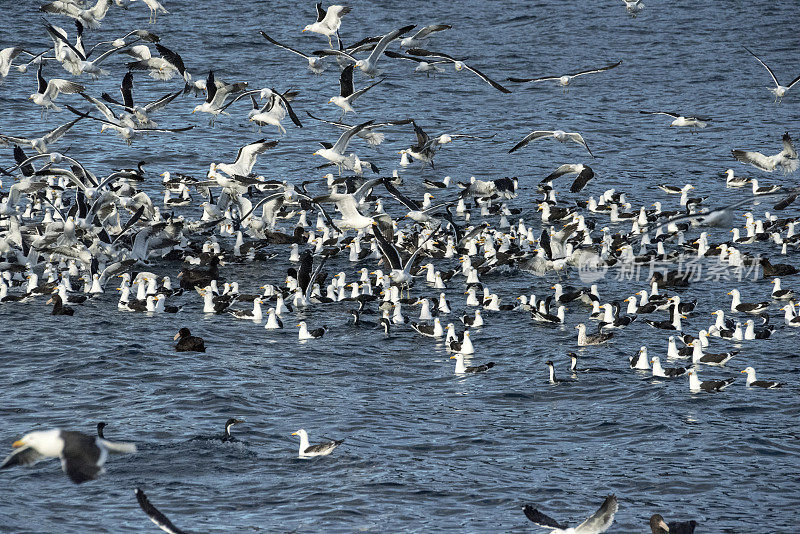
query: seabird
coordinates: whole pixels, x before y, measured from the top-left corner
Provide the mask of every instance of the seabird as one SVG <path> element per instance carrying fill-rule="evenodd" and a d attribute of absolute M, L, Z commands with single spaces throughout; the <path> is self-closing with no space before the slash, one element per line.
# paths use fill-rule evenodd
<path fill-rule="evenodd" d="M 314 56 L 305 54 L 296 49 L 280 43 L 272 38 L 263 31 L 258 32 L 269 42 L 279 47 L 290 51 L 306 59 L 308 63 L 308 68 L 315 74 L 319 74 L 323 72 L 325 68 L 324 62 L 324 58 Z"/>
<path fill-rule="evenodd" d="M 682 376 L 688 372 L 689 368 L 680 367 L 672 368 L 662 368 L 659 357 L 655 356 L 651 360 L 653 377 L 672 378 Z"/>
<path fill-rule="evenodd" d="M 136 445 L 128 443 L 113 443 L 95 436 L 91 436 L 75 431 L 54 429 L 46 431 L 36 431 L 27 434 L 12 444 L 16 450 L 6 457 L 0 466 L 0 470 L 18 465 L 29 465 L 50 457 L 60 457 L 63 471 L 74 483 L 79 484 L 96 478 L 104 472 L 103 466 L 109 453 L 122 453 L 131 454 L 136 452 Z"/>
<path fill-rule="evenodd" d="M 594 335 L 586 335 L 586 325 L 582 323 L 575 327 L 578 331 L 578 346 L 598 345 L 604 343 L 613 338 L 613 333 L 598 333 Z"/>
<path fill-rule="evenodd" d="M 152 522 L 162 530 L 170 534 L 185 534 L 185 532 L 174 525 L 166 516 L 153 506 L 143 491 L 138 487 L 135 492 L 139 505 L 148 516 Z"/>
<path fill-rule="evenodd" d="M 340 95 L 331 97 L 329 101 L 342 109 L 342 118 L 348 111 L 356 113 L 352 106 L 352 102 L 369 90 L 383 81 L 382 79 L 355 92 L 353 82 L 353 73 L 354 65 L 349 65 L 342 70 L 340 77 Z"/>
<path fill-rule="evenodd" d="M 647 350 L 646 346 L 641 346 L 640 350 L 634 355 L 629 357 L 629 365 L 631 369 L 645 370 L 649 370 L 649 363 L 647 355 Z"/>
<path fill-rule="evenodd" d="M 794 173 L 800 165 L 797 153 L 793 146 L 791 138 L 787 132 L 782 136 L 783 150 L 772 156 L 766 156 L 758 152 L 739 150 L 732 150 L 732 154 L 734 158 L 743 163 L 749 164 L 766 172 L 771 172 L 778 168 L 785 174 Z"/>
<path fill-rule="evenodd" d="M 31 138 L 19 137 L 2 134 L 0 134 L 0 145 L 4 145 L 10 143 L 21 145 L 29 145 L 40 154 L 44 154 L 49 152 L 49 146 L 57 141 L 79 121 L 83 118 L 79 117 L 61 125 L 42 136 L 37 138 Z"/>
<path fill-rule="evenodd" d="M 237 441 L 235 437 L 231 435 L 231 428 L 233 425 L 245 422 L 246 421 L 234 418 L 230 418 L 226 421 L 223 434 L 220 438 L 222 442 L 230 442 Z"/>
<path fill-rule="evenodd" d="M 700 381 L 700 380 L 695 369 L 690 369 L 687 373 L 689 377 L 689 385 L 691 393 L 695 393 L 703 391 L 711 393 L 721 391 L 723 390 L 735 381 L 735 377 L 723 380 Z"/>
<path fill-rule="evenodd" d="M 228 95 L 244 91 L 247 87 L 247 82 L 218 85 L 215 80 L 214 72 L 210 69 L 206 82 L 206 100 L 201 104 L 196 106 L 191 113 L 200 112 L 208 113 L 212 116 L 211 120 L 213 125 L 214 117 L 223 114 L 229 115 L 225 110 L 225 101 Z"/>
<path fill-rule="evenodd" d="M 753 367 L 749 366 L 740 372 L 747 374 L 747 378 L 746 387 L 759 387 L 769 389 L 774 389 L 781 388 L 784 384 L 777 381 L 773 381 L 757 380 L 755 371 Z"/>
<path fill-rule="evenodd" d="M 530 82 L 536 82 L 554 80 L 556 81 L 565 88 L 569 85 L 573 78 L 584 75 L 606 71 L 614 68 L 620 65 L 621 61 L 616 62 L 618 63 L 611 64 L 600 68 L 582 71 L 572 74 L 556 76 L 549 76 L 534 78 L 521 78 L 511 77 L 507 78 L 509 81 L 521 83 Z"/>
<path fill-rule="evenodd" d="M 307 433 L 304 429 L 300 429 L 291 435 L 296 435 L 300 436 L 299 458 L 308 458 L 318 456 L 323 456 L 331 454 L 337 447 L 343 443 L 344 439 L 340 440 L 332 440 L 313 445 L 309 445 L 309 442 Z"/>
<path fill-rule="evenodd" d="M 311 330 L 309 330 L 305 321 L 301 321 L 297 326 L 299 327 L 299 333 L 298 335 L 300 340 L 304 340 L 321 338 L 325 333 L 327 329 L 327 326 L 325 326 Z"/>
<path fill-rule="evenodd" d="M 455 374 L 476 373 L 480 372 L 484 372 L 491 368 L 495 366 L 495 362 L 489 362 L 485 364 L 474 366 L 465 366 L 464 361 L 464 353 L 459 353 L 451 356 L 450 355 L 450 359 L 456 359 Z"/>
<path fill-rule="evenodd" d="M 369 56 L 365 59 L 357 59 L 345 51 L 331 49 L 318 52 L 321 54 L 336 55 L 345 58 L 353 63 L 355 67 L 360 69 L 371 78 L 383 73 L 377 67 L 377 62 L 382 56 L 388 45 L 394 40 L 408 32 L 416 26 L 414 25 L 408 25 L 382 36 L 374 46 Z"/>
<path fill-rule="evenodd" d="M 675 113 L 656 111 L 639 111 L 643 114 L 658 115 L 666 115 L 674 118 L 670 126 L 680 127 L 697 128 L 705 128 L 708 122 L 709 122 L 713 119 L 706 117 L 685 116 Z"/>
<path fill-rule="evenodd" d="M 650 519 L 649 523 L 651 530 L 651 534 L 693 534 L 698 523 L 693 520 L 683 522 L 673 521 L 668 524 L 660 514 L 654 514 Z"/>
<path fill-rule="evenodd" d="M 59 112 L 61 109 L 53 103 L 60 93 L 69 94 L 79 93 L 84 91 L 84 86 L 71 81 L 56 78 L 46 81 L 42 75 L 42 64 L 40 63 L 37 73 L 38 88 L 36 93 L 31 94 L 29 98 L 36 104 L 42 106 L 46 109 L 52 109 Z"/>
<path fill-rule="evenodd" d="M 787 91 L 799 81 L 800 81 L 800 75 L 794 79 L 786 86 L 782 86 L 778 81 L 772 69 L 750 50 L 747 47 L 743 46 L 764 68 L 766 68 L 772 79 L 776 87 L 767 89 L 774 94 L 776 102 L 781 102 L 783 97 Z"/>
<path fill-rule="evenodd" d="M 552 173 L 543 179 L 540 183 L 543 184 L 550 182 L 555 179 L 566 175 L 577 174 L 577 176 L 570 188 L 570 193 L 577 193 L 581 191 L 594 176 L 593 170 L 588 166 L 581 164 L 565 164 L 560 166 Z"/>
<path fill-rule="evenodd" d="M 331 5 L 327 9 L 323 9 L 321 3 L 316 3 L 317 19 L 313 24 L 305 26 L 302 32 L 308 31 L 326 36 L 331 47 L 333 46 L 331 39 L 332 35 L 336 34 L 338 40 L 338 30 L 341 25 L 341 18 L 352 10 L 349 6 Z"/>
<path fill-rule="evenodd" d="M 190 351 L 197 352 L 205 352 L 204 340 L 201 338 L 196 336 L 192 336 L 188 328 L 185 327 L 180 329 L 174 337 L 178 342 L 175 347 L 176 352 Z"/>
<path fill-rule="evenodd" d="M 525 146 L 532 141 L 541 138 L 553 138 L 563 143 L 571 141 L 584 147 L 592 157 L 594 157 L 592 153 L 581 134 L 573 132 L 572 133 L 559 130 L 551 131 L 537 130 L 532 132 L 511 148 L 507 153 L 511 153 Z"/>
<path fill-rule="evenodd" d="M 504 93 L 511 93 L 511 91 L 504 87 L 481 72 L 477 69 L 466 64 L 464 61 L 458 60 L 444 53 L 434 52 L 418 48 L 412 48 L 408 50 L 409 54 L 418 56 L 438 58 L 447 60 L 453 63 L 456 71 L 464 69 L 471 71 L 493 87 L 498 90 Z"/>
<path fill-rule="evenodd" d="M 181 56 L 175 52 L 156 42 L 155 46 L 161 57 L 147 57 L 127 63 L 126 67 L 131 70 L 138 70 L 147 71 L 152 78 L 160 80 L 168 80 L 175 76 L 176 72 L 180 73 L 188 84 L 191 80 L 191 75 L 187 72 Z M 145 56 L 150 56 L 149 48 Z M 210 88 L 206 86 L 207 92 Z"/>
<path fill-rule="evenodd" d="M 758 315 L 765 311 L 769 308 L 770 303 L 766 301 L 757 303 L 742 303 L 740 293 L 738 289 L 733 289 L 726 294 L 732 296 L 731 307 L 731 312 L 743 312 Z"/>
<path fill-rule="evenodd" d="M 614 516 L 618 510 L 618 502 L 615 495 L 609 495 L 604 501 L 598 510 L 591 516 L 576 527 L 569 527 L 544 514 L 530 504 L 524 506 L 523 511 L 528 519 L 539 526 L 551 529 L 551 534 L 599 534 L 604 532 L 609 529 L 613 522 Z"/>
<path fill-rule="evenodd" d="M 51 315 L 65 315 L 70 316 L 74 315 L 74 309 L 63 304 L 62 299 L 60 295 L 56 293 L 47 301 L 48 304 L 53 302 L 53 307 Z"/>
<path fill-rule="evenodd" d="M 549 360 L 544 363 L 548 367 L 549 377 L 549 382 L 552 386 L 566 381 L 556 378 L 555 374 L 554 365 L 555 364 Z"/>
<path fill-rule="evenodd" d="M 428 25 L 420 29 L 412 36 L 401 39 L 400 46 L 402 48 L 418 47 L 424 41 L 428 39 L 432 34 L 452 28 L 452 25 L 440 24 Z"/>

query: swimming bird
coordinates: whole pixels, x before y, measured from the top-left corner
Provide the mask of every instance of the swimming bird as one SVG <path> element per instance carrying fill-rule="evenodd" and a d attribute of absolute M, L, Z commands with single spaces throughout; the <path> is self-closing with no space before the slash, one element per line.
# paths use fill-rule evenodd
<path fill-rule="evenodd" d="M 673 521 L 668 524 L 660 514 L 654 514 L 650 519 L 649 523 L 651 530 L 651 534 L 694 534 L 695 529 L 698 524 L 695 520 L 692 520 L 683 522 Z"/>
<path fill-rule="evenodd" d="M 748 183 L 750 179 L 746 177 L 738 177 L 734 175 L 734 169 L 727 169 L 725 173 L 726 181 L 726 187 L 731 188 L 737 188 L 742 187 Z"/>
<path fill-rule="evenodd" d="M 148 516 L 152 522 L 162 530 L 170 534 L 186 534 L 185 532 L 174 525 L 165 515 L 152 505 L 145 493 L 138 487 L 135 492 L 139 505 Z"/>
<path fill-rule="evenodd" d="M 614 334 L 612 333 L 599 333 L 592 335 L 586 335 L 586 326 L 584 323 L 580 323 L 574 328 L 578 329 L 578 346 L 598 345 L 604 343 L 613 338 Z"/>
<path fill-rule="evenodd" d="M 350 6 L 332 5 L 323 10 L 321 2 L 316 4 L 317 18 L 316 22 L 305 26 L 302 32 L 308 31 L 326 36 L 328 38 L 329 46 L 333 47 L 331 37 L 337 34 L 337 40 L 342 17 L 351 11 Z"/>
<path fill-rule="evenodd" d="M 741 295 L 739 289 L 733 289 L 726 294 L 732 296 L 731 305 L 731 312 L 744 312 L 758 315 L 765 311 L 769 308 L 770 303 L 766 301 L 757 303 L 743 303 L 741 300 Z"/>
<path fill-rule="evenodd" d="M 686 116 L 675 113 L 656 111 L 639 111 L 643 114 L 658 115 L 665 115 L 675 118 L 669 126 L 682 127 L 687 127 L 690 129 L 701 129 L 706 127 L 707 123 L 712 121 L 712 119 L 707 117 Z"/>
<path fill-rule="evenodd" d="M 54 102 L 57 97 L 60 93 L 69 94 L 79 93 L 84 91 L 84 86 L 68 80 L 53 78 L 49 82 L 45 80 L 42 74 L 42 64 L 40 63 L 37 73 L 37 77 L 38 87 L 37 92 L 30 95 L 29 99 L 38 105 L 43 106 L 45 110 L 50 109 L 57 111 L 62 110 Z"/>
<path fill-rule="evenodd" d="M 519 83 L 547 81 L 553 80 L 557 81 L 560 85 L 566 89 L 573 79 L 576 77 L 589 74 L 603 72 L 614 68 L 620 65 L 622 61 L 617 61 L 619 62 L 595 69 L 586 70 L 570 74 L 555 76 L 549 76 L 533 78 L 520 78 L 512 77 L 506 78 L 510 81 Z"/>
<path fill-rule="evenodd" d="M 662 368 L 659 357 L 655 356 L 651 360 L 653 377 L 672 378 L 682 376 L 688 372 L 689 368 L 682 367 L 670 368 Z"/>
<path fill-rule="evenodd" d="M 343 443 L 344 439 L 340 440 L 332 440 L 312 445 L 309 444 L 307 432 L 303 428 L 291 434 L 300 436 L 299 458 L 304 458 L 302 459 L 318 456 L 323 456 L 331 454 L 337 447 Z"/>
<path fill-rule="evenodd" d="M 631 369 L 646 370 L 650 370 L 646 346 L 641 346 L 640 350 L 634 355 L 629 357 L 629 365 Z"/>
<path fill-rule="evenodd" d="M 304 340 L 321 338 L 325 334 L 327 327 L 325 326 L 311 330 L 309 330 L 305 321 L 301 321 L 297 326 L 300 328 L 298 336 L 300 340 Z"/>
<path fill-rule="evenodd" d="M 313 55 L 308 55 L 284 44 L 282 44 L 272 38 L 263 31 L 258 32 L 268 41 L 274 45 L 292 52 L 306 59 L 308 63 L 308 68 L 315 74 L 319 74 L 323 72 L 325 68 L 324 62 L 324 58 L 317 57 Z"/>
<path fill-rule="evenodd" d="M 755 371 L 753 367 L 749 366 L 740 372 L 742 373 L 747 373 L 747 378 L 746 387 L 759 387 L 769 389 L 774 389 L 781 388 L 784 384 L 777 381 L 773 381 L 757 380 Z"/>
<path fill-rule="evenodd" d="M 775 102 L 780 103 L 786 92 L 800 80 L 800 75 L 794 79 L 786 86 L 781 85 L 778 81 L 777 78 L 771 68 L 765 63 L 748 48 L 743 46 L 768 72 L 770 75 L 775 85 L 775 88 L 768 88 L 769 91 L 772 92 L 775 97 Z"/>
<path fill-rule="evenodd" d="M 571 141 L 584 147 L 594 159 L 594 156 L 580 133 L 571 132 L 571 133 L 560 130 L 550 131 L 536 130 L 526 136 L 509 150 L 508 153 L 512 153 L 525 146 L 532 141 L 542 138 L 553 138 L 563 143 Z"/>
<path fill-rule="evenodd" d="M 175 347 L 176 352 L 190 351 L 195 352 L 205 352 L 204 340 L 199 337 L 191 335 L 190 330 L 185 327 L 180 329 L 174 337 L 178 342 Z"/>
<path fill-rule="evenodd" d="M 614 516 L 618 510 L 618 502 L 615 495 L 609 495 L 604 501 L 598 510 L 591 516 L 576 527 L 569 527 L 544 514 L 530 504 L 525 505 L 523 508 L 524 513 L 529 520 L 541 527 L 552 529 L 550 534 L 599 534 L 604 532 L 609 529 L 613 522 Z"/>
<path fill-rule="evenodd" d="M 430 57 L 442 59 L 452 62 L 456 71 L 460 71 L 463 69 L 469 70 L 478 76 L 494 88 L 504 93 L 511 93 L 511 91 L 487 76 L 477 69 L 468 65 L 463 60 L 458 60 L 451 56 L 444 53 L 434 52 L 418 48 L 410 48 L 407 53 L 415 56 Z"/>
<path fill-rule="evenodd" d="M 549 382 L 552 386 L 561 383 L 566 381 L 555 377 L 554 363 L 549 360 L 544 363 L 548 368 L 549 378 Z"/>
<path fill-rule="evenodd" d="M 775 277 L 772 282 L 774 287 L 771 293 L 772 298 L 778 300 L 788 300 L 794 298 L 794 291 L 790 289 L 781 289 L 781 281 L 779 277 Z"/>
<path fill-rule="evenodd" d="M 226 421 L 223 434 L 219 439 L 223 442 L 230 442 L 237 441 L 235 437 L 231 435 L 231 429 L 233 425 L 245 422 L 246 421 L 234 418 L 230 418 Z"/>
<path fill-rule="evenodd" d="M 686 373 L 689 377 L 689 383 L 690 391 L 693 393 L 704 391 L 709 393 L 721 391 L 730 385 L 735 381 L 735 377 L 721 380 L 700 381 L 696 370 L 691 369 Z"/>
<path fill-rule="evenodd" d="M 732 154 L 734 158 L 743 163 L 749 164 L 767 172 L 773 172 L 776 168 L 780 168 L 783 173 L 787 174 L 795 172 L 800 165 L 797 153 L 793 146 L 791 138 L 787 131 L 782 137 L 783 150 L 777 154 L 770 156 L 766 156 L 758 152 L 739 150 L 732 150 Z"/>
<path fill-rule="evenodd" d="M 340 77 L 340 94 L 330 98 L 329 102 L 334 104 L 342 109 L 342 118 L 348 111 L 356 113 L 351 104 L 359 97 L 384 80 L 379 80 L 355 92 L 353 82 L 353 73 L 354 65 L 349 65 L 342 70 Z"/>
<path fill-rule="evenodd" d="M 476 373 L 480 372 L 484 372 L 491 368 L 495 366 L 495 362 L 488 362 L 488 363 L 475 366 L 465 366 L 464 361 L 464 353 L 459 353 L 451 356 L 450 359 L 456 359 L 455 374 Z"/>
<path fill-rule="evenodd" d="M 122 453 L 131 454 L 136 452 L 136 445 L 128 443 L 113 443 L 95 436 L 91 436 L 75 431 L 54 429 L 45 431 L 35 431 L 27 434 L 12 444 L 15 449 L 0 465 L 0 470 L 18 465 L 29 465 L 50 457 L 59 457 L 64 471 L 73 483 L 79 484 L 95 479 L 104 472 L 103 466 L 109 453 Z"/>
<path fill-rule="evenodd" d="M 46 303 L 53 303 L 53 307 L 51 315 L 65 315 L 70 316 L 74 315 L 74 309 L 64 304 L 60 295 L 58 294 L 53 294 L 51 298 Z"/>

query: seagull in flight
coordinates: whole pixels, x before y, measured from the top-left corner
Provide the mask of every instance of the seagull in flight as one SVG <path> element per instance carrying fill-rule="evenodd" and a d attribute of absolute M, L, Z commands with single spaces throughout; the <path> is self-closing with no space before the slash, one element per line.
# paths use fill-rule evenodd
<path fill-rule="evenodd" d="M 371 78 L 383 73 L 377 67 L 377 63 L 390 43 L 397 38 L 413 29 L 416 25 L 408 25 L 380 37 L 379 41 L 375 45 L 370 54 L 366 59 L 357 59 L 350 54 L 342 50 L 334 50 L 332 49 L 319 51 L 318 55 L 334 55 L 342 57 L 354 63 L 354 66 L 360 69 Z"/>
<path fill-rule="evenodd" d="M 25 138 L 0 134 L 0 145 L 6 145 L 10 143 L 21 145 L 29 145 L 40 154 L 44 154 L 49 152 L 49 145 L 55 142 L 59 139 L 83 117 L 79 117 L 71 121 L 63 124 L 52 130 L 41 137 L 35 138 Z"/>
<path fill-rule="evenodd" d="M 800 80 L 800 74 L 786 86 L 782 86 L 778 81 L 772 69 L 749 49 L 743 46 L 760 64 L 766 68 L 776 86 L 775 88 L 767 88 L 775 95 L 775 101 L 780 103 L 786 92 Z"/>
<path fill-rule="evenodd" d="M 343 109 L 342 118 L 348 111 L 356 113 L 351 104 L 352 102 L 367 91 L 383 81 L 382 79 L 368 86 L 357 91 L 354 91 L 353 80 L 353 73 L 354 65 L 348 65 L 342 72 L 340 78 L 340 95 L 333 97 L 328 101 Z"/>
<path fill-rule="evenodd" d="M 537 82 L 555 80 L 566 90 L 573 78 L 584 75 L 606 71 L 621 65 L 621 60 L 616 63 L 612 64 L 600 68 L 582 71 L 572 74 L 568 74 L 557 76 L 549 76 L 534 78 L 520 78 L 510 77 L 506 79 L 509 81 L 518 83 Z"/>
<path fill-rule="evenodd" d="M 674 119 L 670 126 L 681 127 L 695 128 L 705 128 L 708 122 L 709 122 L 713 119 L 706 117 L 686 116 L 674 113 L 645 111 L 641 110 L 640 114 L 663 115 L 673 117 Z"/>
<path fill-rule="evenodd" d="M 335 144 L 320 142 L 323 148 L 314 152 L 314 155 L 318 155 L 338 166 L 340 175 L 343 166 L 351 168 L 355 165 L 355 156 L 344 156 L 344 152 L 353 136 L 366 127 L 371 125 L 374 121 L 370 120 L 354 126 L 343 132 Z"/>
<path fill-rule="evenodd" d="M 422 28 L 411 37 L 407 37 L 401 40 L 400 45 L 401 48 L 405 48 L 418 47 L 423 41 L 428 39 L 432 34 L 452 28 L 452 25 L 440 24 L 435 25 L 429 25 Z"/>
<path fill-rule="evenodd" d="M 315 74 L 321 74 L 325 69 L 324 58 L 308 55 L 296 49 L 280 43 L 272 38 L 263 31 L 258 32 L 268 41 L 274 45 L 292 52 L 306 59 L 308 63 L 308 68 Z"/>
<path fill-rule="evenodd" d="M 71 81 L 55 78 L 47 82 L 42 75 L 42 64 L 40 63 L 37 72 L 37 78 L 38 86 L 37 93 L 31 94 L 29 98 L 36 104 L 42 106 L 46 109 L 52 108 L 55 111 L 62 109 L 55 105 L 54 101 L 60 93 L 69 94 L 78 93 L 84 91 L 84 86 Z"/>
<path fill-rule="evenodd" d="M 782 170 L 784 174 L 795 172 L 800 164 L 797 153 L 793 146 L 792 141 L 787 131 L 782 137 L 783 149 L 781 152 L 772 156 L 766 156 L 758 152 L 739 150 L 732 150 L 732 154 L 734 158 L 741 162 L 749 164 L 767 172 L 771 172 L 778 168 Z"/>
<path fill-rule="evenodd" d="M 571 133 L 560 130 L 550 131 L 542 131 L 538 130 L 530 133 L 507 152 L 511 153 L 525 146 L 532 141 L 541 138 L 551 137 L 563 143 L 570 141 L 583 146 L 594 159 L 594 156 L 580 133 Z"/>
<path fill-rule="evenodd" d="M 321 3 L 316 3 L 317 19 L 315 23 L 305 26 L 302 32 L 311 31 L 309 32 L 318 33 L 327 37 L 331 48 L 333 47 L 331 39 L 332 35 L 336 34 L 338 39 L 338 30 L 341 25 L 341 18 L 352 10 L 349 6 L 333 5 L 329 6 L 327 10 L 323 9 Z"/>
<path fill-rule="evenodd" d="M 604 501 L 599 509 L 591 516 L 576 527 L 568 527 L 552 518 L 541 512 L 531 505 L 525 505 L 523 511 L 529 520 L 538 525 L 545 528 L 552 529 L 550 534 L 599 534 L 608 530 L 613 522 L 614 516 L 618 510 L 618 503 L 617 499 L 614 495 L 610 495 Z"/>
<path fill-rule="evenodd" d="M 493 87 L 498 90 L 504 93 L 511 93 L 511 91 L 504 87 L 481 72 L 477 69 L 468 65 L 462 61 L 454 58 L 444 53 L 434 52 L 418 48 L 412 48 L 408 50 L 409 54 L 417 56 L 437 58 L 452 62 L 456 71 L 460 71 L 464 69 L 471 71 Z"/>

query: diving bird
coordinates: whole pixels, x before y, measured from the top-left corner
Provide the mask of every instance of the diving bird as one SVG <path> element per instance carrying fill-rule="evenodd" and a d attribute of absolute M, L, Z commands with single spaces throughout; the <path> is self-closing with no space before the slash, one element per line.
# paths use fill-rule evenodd
<path fill-rule="evenodd" d="M 511 148 L 507 153 L 512 153 L 525 146 L 532 141 L 543 138 L 553 138 L 563 143 L 570 141 L 583 146 L 594 159 L 594 156 L 580 133 L 571 133 L 560 130 L 550 131 L 537 130 L 532 132 Z"/>
<path fill-rule="evenodd" d="M 743 46 L 747 52 L 748 52 L 768 71 L 775 85 L 775 88 L 768 88 L 769 91 L 772 92 L 775 97 L 775 102 L 781 103 L 784 94 L 800 80 L 800 74 L 786 86 L 781 85 L 778 81 L 777 78 L 771 68 L 747 47 Z"/>
<path fill-rule="evenodd" d="M 610 495 L 604 501 L 598 510 L 591 516 L 576 527 L 569 527 L 544 514 L 530 504 L 524 506 L 523 511 L 529 520 L 541 527 L 552 529 L 550 534 L 599 534 L 604 532 L 609 529 L 613 522 L 614 516 L 618 510 L 618 502 L 615 495 Z"/>
<path fill-rule="evenodd" d="M 782 136 L 783 150 L 772 156 L 766 156 L 758 152 L 739 150 L 732 150 L 732 154 L 734 158 L 743 163 L 749 164 L 766 172 L 772 172 L 778 168 L 785 174 L 794 173 L 800 164 L 796 150 L 793 146 L 791 138 L 787 132 Z"/>
<path fill-rule="evenodd" d="M 96 436 L 91 436 L 75 431 L 53 429 L 45 431 L 35 431 L 27 434 L 12 444 L 16 450 L 6 457 L 1 465 L 0 469 L 21 465 L 27 466 L 49 457 L 61 458 L 62 468 L 72 482 L 78 484 L 95 479 L 104 472 L 103 466 L 109 453 L 122 453 L 131 454 L 136 452 L 136 445 L 128 443 L 112 443 Z"/>
<path fill-rule="evenodd" d="M 566 89 L 573 79 L 579 76 L 595 73 L 603 72 L 614 68 L 620 65 L 622 61 L 618 61 L 617 63 L 611 64 L 604 67 L 577 72 L 572 74 L 568 74 L 556 76 L 549 76 L 533 78 L 522 78 L 510 77 L 506 80 L 518 83 L 537 82 L 555 80 Z"/>
<path fill-rule="evenodd" d="M 220 438 L 222 442 L 232 442 L 237 440 L 231 433 L 231 429 L 233 425 L 245 422 L 244 420 L 234 418 L 230 418 L 225 422 L 224 432 L 221 438 Z"/>

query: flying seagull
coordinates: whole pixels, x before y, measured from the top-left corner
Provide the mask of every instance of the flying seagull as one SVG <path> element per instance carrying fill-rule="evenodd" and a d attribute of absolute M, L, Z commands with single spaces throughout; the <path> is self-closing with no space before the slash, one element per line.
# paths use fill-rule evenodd
<path fill-rule="evenodd" d="M 315 74 L 319 74 L 324 71 L 325 67 L 323 62 L 324 58 L 317 57 L 312 55 L 308 55 L 296 49 L 280 43 L 272 38 L 263 31 L 258 32 L 268 41 L 274 45 L 292 52 L 306 59 L 308 63 L 308 68 Z"/>
<path fill-rule="evenodd" d="M 673 117 L 674 119 L 670 126 L 694 128 L 705 128 L 708 122 L 709 122 L 713 119 L 706 117 L 686 116 L 674 113 L 657 111 L 640 111 L 641 114 L 662 115 Z"/>
<path fill-rule="evenodd" d="M 734 158 L 741 162 L 749 164 L 767 172 L 771 172 L 778 168 L 782 170 L 785 175 L 796 171 L 799 165 L 797 153 L 792 145 L 792 141 L 787 131 L 782 137 L 783 149 L 781 152 L 772 156 L 766 156 L 758 152 L 739 150 L 732 150 L 732 154 Z"/>
<path fill-rule="evenodd" d="M 412 48 L 408 50 L 409 54 L 417 56 L 437 58 L 447 60 L 453 63 L 455 70 L 460 71 L 466 69 L 472 72 L 496 89 L 504 93 L 511 93 L 511 91 L 504 87 L 481 72 L 477 69 L 468 65 L 462 61 L 454 58 L 444 53 L 434 52 L 418 48 Z"/>
<path fill-rule="evenodd" d="M 584 75 L 606 71 L 614 68 L 620 65 L 621 61 L 616 62 L 618 63 L 611 64 L 600 68 L 582 71 L 576 73 L 557 76 L 549 76 L 534 78 L 521 78 L 511 77 L 507 78 L 508 81 L 520 83 L 533 82 L 537 82 L 553 80 L 557 81 L 562 86 L 566 89 L 572 80 L 573 78 Z"/>
<path fill-rule="evenodd" d="M 570 192 L 575 193 L 580 192 L 594 176 L 594 172 L 589 166 L 581 164 L 564 164 L 559 167 L 552 173 L 543 179 L 542 179 L 540 183 L 544 184 L 562 176 L 578 174 L 570 189 Z"/>
<path fill-rule="evenodd" d="M 42 75 L 42 64 L 40 63 L 37 73 L 37 78 L 38 86 L 37 93 L 31 94 L 29 98 L 36 104 L 42 106 L 46 109 L 52 108 L 55 111 L 62 109 L 55 105 L 54 101 L 60 93 L 71 94 L 84 91 L 84 87 L 74 82 L 62 79 L 53 78 L 48 83 Z"/>
<path fill-rule="evenodd" d="M 342 117 L 349 111 L 355 112 L 351 105 L 352 102 L 367 91 L 383 81 L 382 79 L 368 86 L 357 91 L 354 91 L 353 80 L 353 73 L 354 65 L 349 65 L 343 69 L 340 78 L 340 95 L 336 96 L 330 98 L 329 102 L 334 104 L 343 110 Z"/>
<path fill-rule="evenodd" d="M 800 81 L 800 75 L 794 79 L 786 86 L 782 86 L 778 81 L 772 69 L 749 49 L 743 46 L 759 63 L 766 68 L 776 86 L 775 88 L 768 88 L 775 96 L 775 101 L 780 102 L 787 91 L 799 81 Z"/>
<path fill-rule="evenodd" d="M 537 139 L 549 137 L 554 138 L 562 143 L 566 143 L 568 140 L 583 146 L 594 159 L 594 156 L 582 136 L 578 133 L 571 133 L 560 130 L 550 131 L 541 131 L 537 130 L 530 133 L 507 152 L 511 153 L 525 146 L 532 141 Z"/>
<path fill-rule="evenodd" d="M 353 62 L 354 66 L 360 69 L 370 77 L 374 77 L 382 73 L 377 67 L 377 63 L 390 43 L 397 38 L 413 29 L 416 25 L 408 25 L 382 36 L 366 59 L 357 59 L 350 54 L 341 50 L 336 50 L 330 49 L 317 52 L 320 55 L 335 55 L 343 57 Z"/>
<path fill-rule="evenodd" d="M 528 519 L 541 527 L 553 529 L 550 534 L 599 534 L 604 532 L 609 529 L 613 522 L 614 516 L 618 510 L 618 502 L 615 495 L 610 495 L 604 501 L 598 511 L 576 527 L 570 528 L 563 524 L 546 515 L 530 505 L 525 505 L 523 511 Z"/>
<path fill-rule="evenodd" d="M 400 43 L 401 48 L 405 48 L 418 47 L 423 41 L 428 39 L 432 34 L 452 28 L 452 26 L 444 24 L 438 24 L 436 25 L 429 25 L 422 28 L 413 35 L 402 39 Z"/>
<path fill-rule="evenodd" d="M 55 142 L 59 139 L 83 117 L 79 117 L 71 121 L 61 125 L 42 136 L 37 138 L 25 138 L 0 134 L 0 145 L 11 143 L 22 145 L 29 145 L 40 154 L 49 153 L 49 145 Z"/>
<path fill-rule="evenodd" d="M 316 3 L 317 19 L 315 23 L 305 26 L 302 32 L 311 31 L 309 32 L 318 33 L 327 37 L 330 45 L 332 47 L 331 35 L 337 34 L 338 40 L 338 30 L 341 25 L 341 18 L 345 15 L 350 12 L 351 8 L 347 6 L 335 5 L 329 6 L 327 10 L 323 9 L 321 3 Z"/>

